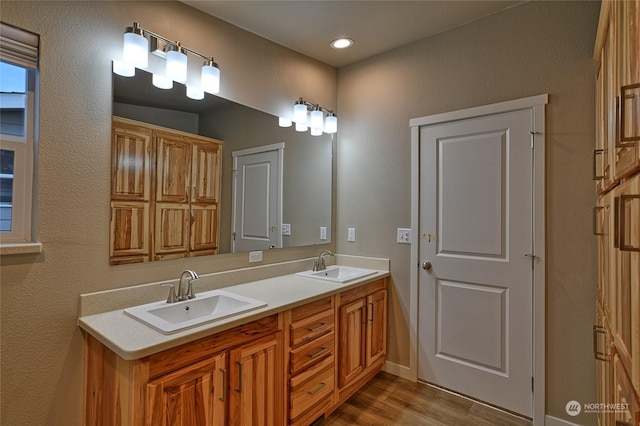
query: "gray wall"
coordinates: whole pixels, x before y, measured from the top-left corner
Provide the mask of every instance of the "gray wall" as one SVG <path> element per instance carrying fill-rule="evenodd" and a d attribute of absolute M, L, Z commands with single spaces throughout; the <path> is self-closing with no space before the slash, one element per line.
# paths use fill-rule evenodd
<path fill-rule="evenodd" d="M 124 29 L 135 21 L 152 31 L 179 40 L 193 50 L 214 55 L 221 68 L 221 96 L 276 115 L 284 108 L 289 111 L 300 95 L 333 109 L 336 105 L 336 69 L 286 49 L 176 2 L 35 1 L 31 2 L 3 0 L 0 4 L 1 21 L 41 34 L 40 77 L 40 132 L 38 238 L 44 245 L 43 253 L 38 255 L 3 256 L 0 260 L 1 340 L 1 421 L 3 425 L 33 425 L 64 426 L 81 424 L 83 363 L 83 338 L 77 324 L 79 294 L 178 277 L 183 269 L 192 268 L 201 273 L 248 266 L 247 255 L 228 255 L 110 267 L 108 261 L 111 107 L 112 90 L 111 61 L 120 57 Z M 316 256 L 318 248 L 304 250 L 288 249 L 264 252 L 264 263 Z"/>
<path fill-rule="evenodd" d="M 337 240 L 339 253 L 387 257 L 391 259 L 392 273 L 389 325 L 389 360 L 409 366 L 409 292 L 410 246 L 396 243 L 396 227 L 410 227 L 410 119 L 433 114 L 541 94 L 549 92 L 546 121 L 547 316 L 547 412 L 551 415 L 586 424 L 596 424 L 595 414 L 569 418 L 565 412 L 565 403 L 573 399 L 584 402 L 595 402 L 594 364 L 591 346 L 591 328 L 595 313 L 595 246 L 591 234 L 591 209 L 595 199 L 591 174 L 591 154 L 594 144 L 594 84 L 596 68 L 592 56 L 600 2 L 530 2 L 422 41 L 411 44 L 339 70 L 338 102 L 341 125 L 338 143 Z M 357 227 L 357 242 L 347 242 L 347 227 Z"/>

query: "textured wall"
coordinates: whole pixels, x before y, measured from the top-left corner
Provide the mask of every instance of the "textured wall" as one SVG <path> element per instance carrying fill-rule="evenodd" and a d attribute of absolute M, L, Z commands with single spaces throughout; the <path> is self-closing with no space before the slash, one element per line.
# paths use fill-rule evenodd
<path fill-rule="evenodd" d="M 600 2 L 529 2 L 445 33 L 397 49 L 339 70 L 338 105 L 342 124 L 338 144 L 337 206 L 338 248 L 339 253 L 387 257 L 391 259 L 393 283 L 390 302 L 389 343 L 389 360 L 409 366 L 409 294 L 410 246 L 396 243 L 396 227 L 410 227 L 410 139 L 409 119 L 486 104 L 548 93 L 546 146 L 547 292 L 547 413 L 566 418 L 565 403 L 573 399 L 585 402 L 595 402 L 594 364 L 591 347 L 591 326 L 594 320 L 595 292 L 595 246 L 591 234 L 591 211 L 595 198 L 591 175 L 591 154 L 594 142 L 594 82 L 596 69 L 592 54 Z M 357 227 L 357 243 L 347 242 L 346 227 Z M 583 415 L 572 420 L 582 424 L 595 424 L 595 415 Z"/>
<path fill-rule="evenodd" d="M 247 266 L 246 255 L 228 255 L 113 267 L 108 266 L 108 229 L 110 172 L 111 60 L 120 56 L 123 30 L 137 20 L 145 28 L 182 41 L 186 46 L 204 53 L 211 52 L 221 66 L 222 76 L 221 96 L 276 115 L 285 107 L 289 111 L 294 100 L 303 95 L 333 109 L 336 104 L 336 70 L 224 23 L 177 2 L 74 1 L 14 2 L 3 0 L 0 4 L 1 21 L 41 34 L 40 91 L 40 133 L 38 238 L 44 245 L 43 254 L 1 257 L 1 424 L 6 425 L 33 425 L 64 426 L 81 424 L 83 361 L 83 337 L 76 324 L 79 294 L 176 277 L 187 266 L 201 273 Z M 265 262 L 313 256 L 319 249 L 285 250 L 265 252 Z"/>

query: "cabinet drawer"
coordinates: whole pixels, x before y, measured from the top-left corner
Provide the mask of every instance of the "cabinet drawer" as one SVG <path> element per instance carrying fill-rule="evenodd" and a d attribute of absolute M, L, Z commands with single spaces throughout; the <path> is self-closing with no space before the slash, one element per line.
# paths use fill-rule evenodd
<path fill-rule="evenodd" d="M 334 311 L 331 309 L 316 314 L 298 321 L 291 324 L 291 346 L 294 347 L 334 330 Z"/>
<path fill-rule="evenodd" d="M 298 348 L 290 352 L 290 362 L 291 374 L 294 375 L 301 371 L 309 366 L 313 365 L 331 355 L 334 353 L 334 342 L 335 334 L 332 330 L 332 332 Z"/>
<path fill-rule="evenodd" d="M 333 297 L 328 297 L 291 309 L 291 320 L 293 324 L 298 321 L 324 311 L 329 310 L 333 308 Z"/>
<path fill-rule="evenodd" d="M 291 379 L 290 407 L 289 418 L 294 419 L 321 401 L 330 396 L 333 391 L 335 386 L 334 377 L 334 357 L 331 356 L 314 368 L 308 371 L 295 378 Z"/>

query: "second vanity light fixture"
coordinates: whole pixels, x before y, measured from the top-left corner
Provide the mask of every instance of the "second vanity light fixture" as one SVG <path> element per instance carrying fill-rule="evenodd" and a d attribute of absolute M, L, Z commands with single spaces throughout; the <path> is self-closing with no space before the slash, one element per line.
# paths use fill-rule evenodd
<path fill-rule="evenodd" d="M 220 82 L 220 69 L 211 56 L 206 56 L 184 46 L 178 41 L 174 41 L 140 27 L 138 23 L 134 22 L 132 27 L 127 27 L 124 34 L 123 61 L 114 61 L 114 72 L 125 77 L 129 77 L 135 75 L 135 68 L 144 69 L 148 67 L 149 51 L 166 59 L 165 74 L 154 72 L 152 79 L 154 86 L 163 89 L 171 89 L 174 81 L 185 84 L 187 97 L 198 100 L 204 98 L 204 92 L 215 94 L 219 92 Z M 204 59 L 201 69 L 200 85 L 187 84 L 188 54 Z"/>
<path fill-rule="evenodd" d="M 301 97 L 294 103 L 293 117 L 293 121 L 280 118 L 279 123 L 281 127 L 288 127 L 292 125 L 292 121 L 295 123 L 295 127 L 296 131 L 304 132 L 310 128 L 311 135 L 318 136 L 323 133 L 333 134 L 337 132 L 337 118 L 333 111 L 308 101 Z M 324 113 L 326 112 L 327 114 L 326 119 Z"/>

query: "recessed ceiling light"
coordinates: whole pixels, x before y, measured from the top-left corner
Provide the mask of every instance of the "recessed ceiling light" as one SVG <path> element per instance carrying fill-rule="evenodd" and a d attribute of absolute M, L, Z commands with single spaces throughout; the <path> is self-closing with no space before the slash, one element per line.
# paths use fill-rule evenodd
<path fill-rule="evenodd" d="M 340 38 L 333 40 L 330 44 L 332 48 L 337 49 L 342 49 L 350 47 L 354 42 L 352 39 L 348 38 Z"/>

